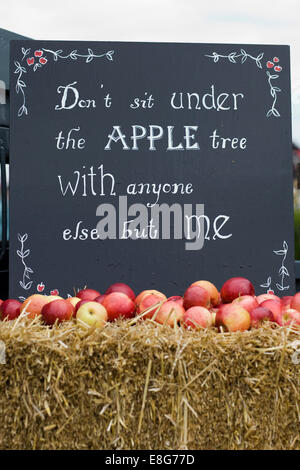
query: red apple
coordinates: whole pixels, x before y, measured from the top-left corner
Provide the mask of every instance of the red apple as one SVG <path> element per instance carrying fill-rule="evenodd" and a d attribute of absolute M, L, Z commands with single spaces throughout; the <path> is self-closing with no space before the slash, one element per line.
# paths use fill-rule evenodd
<path fill-rule="evenodd" d="M 280 300 L 276 300 L 271 299 L 267 300 L 266 300 L 259 305 L 262 307 L 264 307 L 270 309 L 273 314 L 275 321 L 277 321 L 277 317 L 280 316 L 280 315 L 282 311 L 282 305 Z"/>
<path fill-rule="evenodd" d="M 145 314 L 143 318 L 152 318 L 152 317 L 155 313 L 158 307 L 157 304 L 167 301 L 164 295 L 158 292 L 158 293 L 154 294 L 150 294 L 143 296 L 138 306 L 137 313 L 139 314 L 144 312 L 144 311 L 149 309 L 149 311 Z M 153 309 L 149 308 L 153 306 Z"/>
<path fill-rule="evenodd" d="M 212 306 L 215 306 L 219 304 L 220 302 L 220 294 L 215 285 L 208 281 L 204 280 L 199 280 L 201 281 L 197 281 L 191 284 L 191 286 L 198 286 L 202 287 L 207 290 L 210 296 L 210 302 Z"/>
<path fill-rule="evenodd" d="M 136 305 L 139 306 L 144 297 L 148 296 L 149 295 L 157 295 L 162 298 L 161 299 L 161 300 L 166 301 L 167 299 L 167 297 L 162 293 L 156 290 L 145 290 L 141 292 L 140 292 L 136 298 L 135 301 Z"/>
<path fill-rule="evenodd" d="M 78 292 L 77 291 L 76 297 L 78 297 L 82 300 L 85 300 L 92 301 L 97 297 L 101 295 L 100 292 L 97 291 L 93 289 L 91 289 L 85 288 L 87 289 L 83 289 Z"/>
<path fill-rule="evenodd" d="M 197 328 L 201 327 L 206 328 L 210 327 L 214 324 L 214 320 L 213 315 L 209 310 L 204 307 L 199 306 L 195 306 L 190 308 L 184 313 L 183 318 L 183 322 L 184 326 L 193 328 Z"/>
<path fill-rule="evenodd" d="M 266 300 L 276 300 L 280 301 L 280 298 L 274 294 L 270 294 L 266 293 L 267 294 L 262 294 L 256 297 L 258 304 L 260 304 Z"/>
<path fill-rule="evenodd" d="M 120 292 L 126 294 L 130 299 L 134 301 L 135 299 L 135 295 L 133 291 L 127 284 L 121 283 L 114 283 L 116 284 L 112 284 L 106 291 L 105 294 L 109 294 L 115 292 Z"/>
<path fill-rule="evenodd" d="M 293 296 L 285 296 L 281 298 L 281 302 L 282 306 L 283 309 L 290 308 L 291 306 L 291 302 L 293 298 Z"/>
<path fill-rule="evenodd" d="M 289 308 L 290 309 L 283 310 L 276 318 L 276 322 L 281 326 L 286 326 L 292 324 L 296 325 L 300 325 L 300 313 L 299 311 L 295 309 Z"/>
<path fill-rule="evenodd" d="M 107 311 L 109 321 L 113 321 L 120 317 L 124 317 L 125 319 L 134 317 L 136 309 L 135 303 L 125 294 L 120 292 L 114 292 L 108 295 L 103 301 L 102 305 L 104 306 Z"/>
<path fill-rule="evenodd" d="M 99 296 L 94 299 L 94 301 L 99 303 L 102 304 L 104 300 L 107 296 L 107 294 L 103 294 Z"/>
<path fill-rule="evenodd" d="M 174 301 L 178 303 L 179 305 L 183 307 L 183 297 L 181 296 L 172 296 L 167 299 L 169 301 Z"/>
<path fill-rule="evenodd" d="M 292 299 L 290 305 L 291 308 L 300 311 L 300 292 L 299 292 L 295 294 Z"/>
<path fill-rule="evenodd" d="M 170 300 L 164 302 L 158 311 L 157 315 L 155 316 L 155 320 L 159 323 L 163 324 L 167 324 L 171 326 L 174 326 L 176 322 L 177 323 L 181 321 L 182 321 L 185 310 L 182 306 L 180 306 L 178 302 Z"/>
<path fill-rule="evenodd" d="M 250 312 L 251 322 L 251 327 L 256 328 L 260 327 L 264 321 L 269 321 L 274 322 L 275 320 L 274 316 L 272 312 L 272 311 L 267 308 L 260 305 L 259 306 L 255 308 Z"/>
<path fill-rule="evenodd" d="M 87 300 L 81 300 L 75 305 L 74 310 L 74 316 L 78 315 L 77 314 L 78 309 L 84 304 L 91 301 Z"/>
<path fill-rule="evenodd" d="M 215 322 L 217 327 L 224 327 L 225 330 L 231 332 L 249 330 L 251 323 L 251 318 L 249 312 L 245 309 L 237 304 L 226 304 L 221 306 L 218 310 L 216 314 L 216 320 Z"/>
<path fill-rule="evenodd" d="M 0 317 L 3 321 L 5 319 L 9 320 L 12 320 L 16 318 L 20 315 L 20 308 L 22 304 L 18 300 L 12 299 L 8 299 L 4 301 L 3 301 L 0 306 Z"/>
<path fill-rule="evenodd" d="M 108 315 L 106 310 L 103 305 L 98 302 L 92 301 L 88 301 L 81 305 L 77 312 L 76 318 L 76 322 L 82 325 L 82 323 L 91 327 L 94 326 L 98 328 L 103 328 L 108 319 Z"/>
<path fill-rule="evenodd" d="M 251 312 L 251 311 L 259 305 L 255 297 L 248 295 L 243 295 L 234 299 L 232 303 L 236 303 L 247 310 L 250 314 Z"/>
<path fill-rule="evenodd" d="M 192 286 L 191 286 L 185 291 L 183 299 L 183 306 L 186 310 L 194 306 L 200 306 L 209 307 L 210 303 L 210 295 L 207 290 L 202 287 L 196 285 Z"/>
<path fill-rule="evenodd" d="M 22 303 L 22 304 L 20 308 L 21 314 L 24 310 L 27 314 L 27 318 L 34 318 L 37 316 L 41 315 L 42 309 L 45 305 L 53 300 L 53 296 L 47 296 L 39 294 L 34 294 L 30 296 Z"/>
<path fill-rule="evenodd" d="M 221 296 L 223 303 L 230 303 L 236 298 L 240 296 L 247 295 L 254 296 L 255 292 L 253 284 L 247 279 L 242 277 L 234 277 L 227 280 L 224 284 L 221 289 Z"/>
<path fill-rule="evenodd" d="M 64 299 L 59 299 L 50 302 L 45 305 L 42 309 L 42 317 L 45 323 L 49 325 L 53 325 L 56 321 L 60 323 L 64 321 L 70 320 L 74 312 L 74 307 L 71 303 Z"/>

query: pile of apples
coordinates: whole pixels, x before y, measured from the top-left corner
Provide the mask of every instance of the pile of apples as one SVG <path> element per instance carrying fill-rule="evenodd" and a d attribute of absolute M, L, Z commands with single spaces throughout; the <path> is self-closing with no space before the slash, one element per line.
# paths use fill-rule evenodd
<path fill-rule="evenodd" d="M 243 331 L 252 328 L 257 328 L 267 321 L 275 323 L 281 326 L 290 325 L 300 325 L 300 292 L 293 296 L 279 297 L 270 292 L 256 296 L 253 284 L 248 279 L 241 277 L 234 277 L 226 281 L 219 292 L 215 285 L 208 281 L 202 280 L 192 283 L 186 290 L 183 296 L 175 296 L 167 298 L 163 293 L 156 290 L 144 290 L 136 296 L 131 288 L 123 283 L 116 283 L 112 285 L 101 295 L 99 291 L 87 288 L 79 290 L 75 297 L 64 298 L 57 296 L 49 296 L 38 294 L 31 295 L 22 303 L 14 299 L 0 301 L 0 319 L 5 320 L 14 320 L 24 311 L 29 319 L 40 316 L 44 323 L 48 325 L 73 320 L 82 325 L 103 328 L 107 322 L 112 322 L 119 318 L 127 319 L 138 316 L 142 319 L 150 318 L 158 323 L 169 325 L 173 327 L 178 324 L 187 328 L 208 328 L 214 326 L 223 331 Z"/>

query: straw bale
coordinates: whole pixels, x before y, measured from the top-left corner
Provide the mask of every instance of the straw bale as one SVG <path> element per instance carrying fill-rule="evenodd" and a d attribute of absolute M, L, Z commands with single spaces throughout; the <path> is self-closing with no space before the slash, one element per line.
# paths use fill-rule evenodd
<path fill-rule="evenodd" d="M 257 330 L 233 333 L 220 333 L 213 329 L 197 331 L 158 325 L 151 320 L 121 321 L 106 326 L 103 330 L 85 330 L 70 321 L 52 328 L 42 325 L 38 319 L 30 321 L 24 317 L 11 322 L 0 322 L 0 340 L 4 343 L 6 351 L 5 363 L 0 365 L 0 449 L 219 449 L 300 449 L 300 367 L 297 363 L 297 347 L 300 352 L 300 331 L 296 329 L 275 327 L 269 324 Z"/>

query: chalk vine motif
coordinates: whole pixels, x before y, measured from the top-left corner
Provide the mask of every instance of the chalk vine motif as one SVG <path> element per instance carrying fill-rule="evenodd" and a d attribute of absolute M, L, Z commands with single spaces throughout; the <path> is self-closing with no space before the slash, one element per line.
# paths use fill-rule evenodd
<path fill-rule="evenodd" d="M 259 69 L 263 69 L 262 62 L 261 62 L 264 56 L 263 52 L 259 53 L 256 57 L 249 54 L 243 49 L 240 49 L 240 52 L 232 52 L 227 55 L 220 54 L 214 51 L 211 55 L 205 55 L 212 59 L 215 63 L 222 59 L 226 59 L 233 63 L 238 63 L 240 58 L 240 63 L 243 64 L 248 60 L 252 60 L 256 65 Z M 271 96 L 273 101 L 270 109 L 266 112 L 266 117 L 274 116 L 276 117 L 280 117 L 280 114 L 276 106 L 278 95 L 282 90 L 278 87 L 273 85 L 274 81 L 280 76 L 276 73 L 272 75 L 267 69 L 266 74 Z M 275 71 L 281 72 L 282 66 L 276 65 L 279 61 L 278 57 L 274 57 L 272 61 L 268 61 L 265 66 L 269 69 L 274 67 Z"/>
<path fill-rule="evenodd" d="M 17 254 L 21 259 L 23 266 L 23 271 L 22 280 L 19 281 L 20 286 L 25 290 L 28 291 L 31 287 L 33 282 L 31 279 L 30 274 L 33 274 L 33 270 L 27 265 L 26 260 L 30 253 L 30 249 L 25 249 L 25 242 L 26 242 L 28 238 L 28 234 L 27 233 L 23 234 L 24 235 L 18 234 L 17 236 L 20 243 L 20 249 L 17 250 Z"/>
<path fill-rule="evenodd" d="M 42 48 L 38 50 L 34 50 L 33 55 L 29 57 L 32 48 L 25 49 L 23 46 L 21 49 L 22 55 L 21 61 L 14 61 L 15 69 L 13 73 L 17 75 L 16 82 L 16 93 L 21 95 L 21 100 L 22 104 L 18 110 L 18 117 L 24 115 L 28 115 L 28 110 L 26 102 L 26 96 L 25 92 L 26 84 L 24 80 L 24 74 L 28 73 L 31 68 L 35 72 L 47 64 L 49 55 L 53 60 L 56 63 L 59 59 L 64 60 L 72 59 L 71 60 L 85 59 L 85 63 L 90 63 L 92 60 L 105 58 L 110 61 L 113 61 L 113 57 L 114 51 L 112 50 L 96 55 L 92 49 L 88 48 L 86 53 L 80 53 L 75 49 L 68 53 L 64 54 L 62 49 L 57 50 L 55 51 L 50 49 Z"/>
<path fill-rule="evenodd" d="M 288 249 L 288 245 L 286 241 L 283 241 L 283 245 L 282 249 L 278 250 L 273 250 L 273 252 L 277 255 L 282 257 L 282 259 L 280 267 L 278 273 L 280 278 L 280 282 L 276 283 L 276 286 L 278 290 L 283 291 L 289 289 L 289 285 L 285 284 L 285 278 L 289 276 L 289 272 L 285 265 L 285 262 L 287 257 Z M 265 284 L 261 284 L 260 287 L 268 288 L 268 293 L 272 282 L 272 278 L 269 276 L 266 283 Z"/>

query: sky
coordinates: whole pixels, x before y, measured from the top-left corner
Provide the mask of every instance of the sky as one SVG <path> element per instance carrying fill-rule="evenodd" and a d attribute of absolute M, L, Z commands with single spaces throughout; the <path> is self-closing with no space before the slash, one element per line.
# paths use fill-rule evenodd
<path fill-rule="evenodd" d="M 293 139 L 300 147 L 300 21 L 298 12 L 300 0 L 246 0 L 242 1 L 230 0 L 72 0 L 52 0 L 47 2 L 40 0 L 15 0 L 7 1 L 1 0 L 0 27 L 36 39 L 79 40 L 144 41 L 192 42 L 254 44 L 281 44 L 290 45 L 291 49 L 292 120 L 293 126 Z"/>

